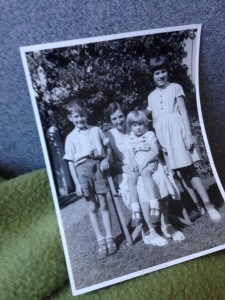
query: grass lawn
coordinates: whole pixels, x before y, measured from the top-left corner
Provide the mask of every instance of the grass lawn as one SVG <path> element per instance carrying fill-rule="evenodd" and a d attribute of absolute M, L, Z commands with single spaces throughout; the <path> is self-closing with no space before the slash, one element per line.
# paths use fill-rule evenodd
<path fill-rule="evenodd" d="M 184 226 L 179 223 L 174 223 L 175 227 L 179 228 L 186 235 L 186 240 L 182 242 L 175 242 L 169 239 L 169 245 L 162 247 L 157 247 L 145 245 L 140 237 L 133 246 L 127 245 L 126 240 L 117 238 L 122 234 L 113 208 L 110 199 L 108 199 L 112 218 L 113 231 L 118 243 L 119 248 L 117 253 L 102 260 L 98 260 L 96 253 L 97 249 L 94 234 L 91 228 L 85 200 L 81 199 L 63 208 L 61 212 L 68 248 L 71 263 L 77 289 L 88 287 L 109 280 L 154 266 L 209 249 L 221 245 L 225 244 L 225 205 L 221 204 L 223 200 L 218 190 L 216 185 L 212 185 L 208 191 L 215 204 L 220 207 L 219 210 L 222 216 L 222 222 L 218 224 L 213 224 L 206 213 L 200 218 L 195 220 L 191 226 Z M 130 213 L 124 205 L 122 205 L 124 214 L 128 222 Z"/>

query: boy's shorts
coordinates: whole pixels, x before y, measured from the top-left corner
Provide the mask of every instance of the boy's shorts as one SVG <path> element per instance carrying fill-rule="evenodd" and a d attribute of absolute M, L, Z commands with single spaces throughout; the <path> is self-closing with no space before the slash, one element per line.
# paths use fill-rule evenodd
<path fill-rule="evenodd" d="M 108 189 L 107 188 L 107 182 L 105 177 L 100 169 L 100 160 L 92 159 L 87 159 L 87 160 L 76 167 L 77 174 L 84 196 L 85 197 L 89 197 L 93 196 L 97 194 L 103 194 L 107 193 Z"/>

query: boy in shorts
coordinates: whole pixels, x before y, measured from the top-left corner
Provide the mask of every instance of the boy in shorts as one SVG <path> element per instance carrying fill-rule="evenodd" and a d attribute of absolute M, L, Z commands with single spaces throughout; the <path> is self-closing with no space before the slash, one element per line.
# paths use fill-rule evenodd
<path fill-rule="evenodd" d="M 87 202 L 88 206 L 89 215 L 92 227 L 95 233 L 98 245 L 98 255 L 99 259 L 106 258 L 107 254 L 111 255 L 118 251 L 112 235 L 112 231 L 110 214 L 106 199 L 107 187 L 104 172 L 110 167 L 108 162 L 111 154 L 111 150 L 102 131 L 99 127 L 91 126 L 87 125 L 87 111 L 82 102 L 83 101 L 77 99 L 70 102 L 66 107 L 69 112 L 68 119 L 73 123 L 75 127 L 68 135 L 65 142 L 65 152 L 64 159 L 68 161 L 69 169 L 75 185 L 77 194 L 82 195 L 83 194 Z M 98 213 L 99 208 L 101 212 L 103 225 L 105 230 L 106 236 L 103 235 L 100 225 Z"/>

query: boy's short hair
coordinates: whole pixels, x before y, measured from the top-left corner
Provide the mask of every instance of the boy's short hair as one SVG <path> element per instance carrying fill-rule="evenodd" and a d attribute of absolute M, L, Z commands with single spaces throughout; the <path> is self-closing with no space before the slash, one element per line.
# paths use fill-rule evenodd
<path fill-rule="evenodd" d="M 126 124 L 129 129 L 131 128 L 132 124 L 136 123 L 140 123 L 145 125 L 147 128 L 147 126 L 149 122 L 148 118 L 147 117 L 144 112 L 136 110 L 134 111 L 130 111 L 132 112 L 128 113 L 127 117 Z"/>
<path fill-rule="evenodd" d="M 84 100 L 78 99 L 72 99 L 66 106 L 67 111 L 69 111 L 69 113 L 77 112 L 77 113 L 86 115 L 87 117 L 88 113 L 88 112 L 84 104 Z"/>
<path fill-rule="evenodd" d="M 162 69 L 164 69 L 165 68 L 169 74 L 171 71 L 170 64 L 168 58 L 163 55 L 157 55 L 159 56 L 152 57 L 150 60 L 150 70 L 152 74 L 153 75 L 155 71 Z"/>

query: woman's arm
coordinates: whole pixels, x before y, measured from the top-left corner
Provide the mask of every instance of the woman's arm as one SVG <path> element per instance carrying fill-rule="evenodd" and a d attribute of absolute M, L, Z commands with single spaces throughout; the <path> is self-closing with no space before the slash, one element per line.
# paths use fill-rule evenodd
<path fill-rule="evenodd" d="M 185 143 L 186 147 L 188 150 L 192 150 L 194 145 L 194 142 L 192 138 L 190 123 L 186 107 L 183 97 L 177 97 L 177 102 L 179 111 L 182 117 L 185 129 Z"/>

